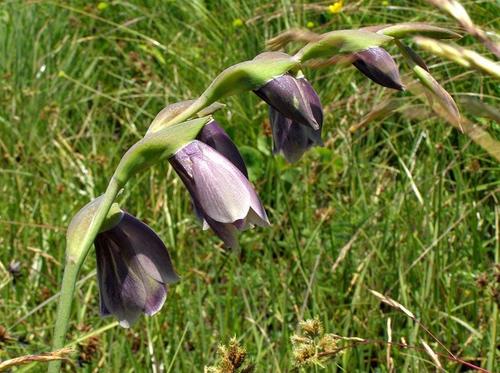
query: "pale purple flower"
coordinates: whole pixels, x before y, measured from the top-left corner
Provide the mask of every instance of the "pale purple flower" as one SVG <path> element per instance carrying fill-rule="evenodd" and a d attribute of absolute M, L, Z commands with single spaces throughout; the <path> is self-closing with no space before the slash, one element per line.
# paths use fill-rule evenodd
<path fill-rule="evenodd" d="M 238 149 L 229 136 L 219 124 L 214 120 L 205 125 L 197 137 L 198 140 L 210 146 L 229 160 L 248 178 L 248 173 L 243 159 Z"/>
<path fill-rule="evenodd" d="M 316 120 L 310 106 L 307 91 L 297 78 L 289 74 L 286 74 L 273 79 L 258 89 L 254 91 L 256 94 L 272 107 L 286 117 L 293 120 L 294 122 L 309 126 L 314 129 L 318 130 L 321 126 Z"/>
<path fill-rule="evenodd" d="M 122 327 L 130 327 L 142 313 L 150 316 L 158 312 L 165 302 L 167 293 L 167 284 L 175 282 L 179 279 L 173 268 L 169 254 L 164 244 L 154 231 L 145 224 L 125 211 L 122 217 L 116 226 L 98 234 L 95 240 L 97 268 L 100 296 L 100 308 L 102 316 L 113 315 L 119 320 Z"/>
<path fill-rule="evenodd" d="M 306 99 L 307 104 L 310 108 L 315 120 L 319 124 L 319 129 L 314 129 L 288 118 L 270 106 L 269 110 L 269 114 L 273 137 L 274 153 L 282 153 L 288 162 L 294 162 L 300 159 L 307 150 L 313 146 L 322 146 L 321 132 L 323 121 L 323 115 L 322 106 L 319 97 L 309 82 L 304 77 L 300 77 L 297 81 Z"/>
<path fill-rule="evenodd" d="M 353 65 L 366 76 L 376 83 L 388 88 L 392 88 L 398 90 L 404 90 L 396 63 L 390 54 L 384 49 L 380 47 L 373 47 L 353 54 Z"/>
<path fill-rule="evenodd" d="M 254 225 L 268 226 L 269 222 L 265 211 L 254 189 L 244 174 L 229 160 L 211 147 L 200 141 L 194 140 L 180 149 L 169 160 L 190 193 L 197 214 L 203 222 L 204 229 L 210 227 L 224 242 L 227 247 L 238 247 L 236 235 L 237 230 L 243 230 Z"/>

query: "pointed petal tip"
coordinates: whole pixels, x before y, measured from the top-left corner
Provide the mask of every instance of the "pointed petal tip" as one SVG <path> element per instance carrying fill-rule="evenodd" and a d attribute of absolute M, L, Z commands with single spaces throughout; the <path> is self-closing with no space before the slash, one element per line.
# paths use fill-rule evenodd
<path fill-rule="evenodd" d="M 167 296 L 167 287 L 162 284 L 158 283 L 158 288 L 153 293 L 149 295 L 148 299 L 146 301 L 144 308 L 144 313 L 149 316 L 153 316 L 155 314 L 160 311 L 164 304 Z"/>
<path fill-rule="evenodd" d="M 313 120 L 310 120 L 308 124 L 315 130 L 319 130 L 320 129 L 320 125 L 318 124 L 316 120 L 312 119 Z"/>
<path fill-rule="evenodd" d="M 167 283 L 168 284 L 173 284 L 178 282 L 182 279 L 181 278 L 176 272 L 173 272 L 169 277 Z"/>

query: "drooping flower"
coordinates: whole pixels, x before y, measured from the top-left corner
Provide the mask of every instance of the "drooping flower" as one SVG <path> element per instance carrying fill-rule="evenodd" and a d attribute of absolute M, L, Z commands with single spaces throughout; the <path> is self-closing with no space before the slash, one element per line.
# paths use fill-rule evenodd
<path fill-rule="evenodd" d="M 248 178 L 248 172 L 243 159 L 238 149 L 229 136 L 219 124 L 219 123 L 214 120 L 205 125 L 197 136 L 197 139 L 213 148 L 229 160 Z"/>
<path fill-rule="evenodd" d="M 311 109 L 306 91 L 298 79 L 290 74 L 285 74 L 269 81 L 265 85 L 254 91 L 256 94 L 272 107 L 286 117 L 298 123 L 309 126 L 316 130 L 320 128 L 319 124 L 316 120 Z"/>
<path fill-rule="evenodd" d="M 151 228 L 130 214 L 123 212 L 122 217 L 115 226 L 98 234 L 95 240 L 97 267 L 100 297 L 100 310 L 102 316 L 111 315 L 117 317 L 122 327 L 130 327 L 141 313 L 151 316 L 158 312 L 165 302 L 167 293 L 167 284 L 174 283 L 179 279 L 173 268 L 169 254 L 163 242 Z"/>
<path fill-rule="evenodd" d="M 243 230 L 254 225 L 268 226 L 269 222 L 265 211 L 254 189 L 244 174 L 229 160 L 213 148 L 198 140 L 194 140 L 180 149 L 169 160 L 190 193 L 197 214 L 203 222 L 204 228 L 210 227 L 224 242 L 227 247 L 238 247 L 236 235 L 237 230 Z"/>
<path fill-rule="evenodd" d="M 319 129 L 314 129 L 286 117 L 272 107 L 270 107 L 269 114 L 273 137 L 274 153 L 282 153 L 287 161 L 292 163 L 298 161 L 305 152 L 313 146 L 321 146 L 323 143 L 321 137 L 321 132 L 323 121 L 323 112 L 321 103 L 319 97 L 305 77 L 301 77 L 296 80 L 299 84 L 314 117 L 319 126 Z"/>
<path fill-rule="evenodd" d="M 384 49 L 380 47 L 373 47 L 353 54 L 353 65 L 366 76 L 376 83 L 388 88 L 399 90 L 404 90 L 404 87 L 401 81 L 398 68 L 392 56 Z"/>

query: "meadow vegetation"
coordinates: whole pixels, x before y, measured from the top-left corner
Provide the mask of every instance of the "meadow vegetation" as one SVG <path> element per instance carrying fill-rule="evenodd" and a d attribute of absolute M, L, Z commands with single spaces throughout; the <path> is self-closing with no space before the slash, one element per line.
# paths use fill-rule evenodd
<path fill-rule="evenodd" d="M 119 199 L 126 210 L 148 223 L 166 242 L 181 281 L 171 287 L 164 309 L 152 318 L 142 317 L 132 329 L 121 329 L 114 320 L 100 318 L 93 250 L 86 262 L 77 290 L 68 341 L 76 351 L 64 368 L 92 372 L 194 372 L 216 363 L 218 347 L 236 337 L 257 372 L 286 372 L 294 369 L 293 338 L 301 320 L 317 317 L 327 333 L 384 342 L 389 336 L 400 345 L 365 343 L 343 350 L 324 366 L 324 371 L 341 372 L 433 371 L 436 365 L 421 341 L 439 354 L 448 354 L 416 321 L 372 295 L 370 288 L 402 304 L 458 358 L 492 371 L 500 369 L 498 311 L 500 295 L 500 251 L 499 163 L 477 144 L 431 111 L 425 97 L 390 91 L 372 83 L 351 66 L 304 71 L 322 99 L 325 113 L 324 146 L 313 149 L 294 165 L 273 154 L 266 105 L 252 94 L 241 94 L 226 100 L 227 107 L 215 115 L 240 148 L 272 224 L 268 229 L 258 228 L 240 234 L 240 249 L 227 252 L 212 231 L 203 231 L 193 215 L 187 191 L 166 161 L 132 181 Z M 141 138 L 156 113 L 169 103 L 197 97 L 222 69 L 262 52 L 268 39 L 291 27 L 308 27 L 317 32 L 395 22 L 422 21 L 458 30 L 455 20 L 423 1 L 347 1 L 340 10 L 329 8 L 330 2 L 200 0 L 190 1 L 5 1 L 0 4 L 0 353 L 0 360 L 49 350 L 63 265 L 66 228 L 72 216 L 86 203 L 103 192 L 109 178 L 126 149 Z M 471 98 L 499 108 L 500 86 L 494 78 L 421 51 L 433 74 L 455 98 L 463 115 L 500 140 L 500 125 L 484 110 L 470 110 Z M 498 1 L 462 1 L 474 21 L 488 31 L 500 30 Z M 378 120 L 363 120 L 367 114 L 389 98 L 395 98 L 392 112 Z M 394 48 L 389 50 L 399 62 L 403 80 L 408 84 L 415 79 Z M 477 40 L 467 35 L 459 44 L 491 56 Z M 446 371 L 457 372 L 469 369 L 441 355 L 440 362 Z M 26 366 L 16 371 L 42 371 L 47 368 L 43 364 Z"/>

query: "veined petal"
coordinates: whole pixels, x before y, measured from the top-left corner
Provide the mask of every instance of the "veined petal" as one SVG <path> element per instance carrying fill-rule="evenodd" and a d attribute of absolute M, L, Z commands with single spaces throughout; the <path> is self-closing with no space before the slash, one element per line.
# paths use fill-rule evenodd
<path fill-rule="evenodd" d="M 301 85 L 296 78 L 289 74 L 285 74 L 270 81 L 265 85 L 254 92 L 268 104 L 285 116 L 299 123 L 310 126 L 315 129 L 319 129 L 319 125 L 313 115 L 305 93 Z"/>
<path fill-rule="evenodd" d="M 100 233 L 95 241 L 96 249 L 97 267 L 100 295 L 103 304 L 100 310 L 105 310 L 114 315 L 120 320 L 120 324 L 125 327 L 129 327 L 138 317 L 141 314 L 145 304 L 146 296 L 145 288 L 135 274 L 130 274 L 125 262 L 118 253 L 119 249 L 113 241 L 103 236 L 106 233 Z"/>
<path fill-rule="evenodd" d="M 307 150 L 313 146 L 322 145 L 321 134 L 321 130 L 315 130 L 309 127 L 304 126 L 285 117 L 275 110 L 270 107 L 270 119 L 273 136 L 274 148 L 274 152 L 277 153 L 281 152 L 287 161 L 291 163 L 298 161 Z"/>
<path fill-rule="evenodd" d="M 157 235 L 145 224 L 128 213 L 124 213 L 122 218 L 116 226 L 97 235 L 95 242 L 96 249 L 97 267 L 100 295 L 100 309 L 102 315 L 114 314 L 120 321 L 120 326 L 127 327 L 132 325 L 141 313 L 152 315 L 158 311 L 164 304 L 167 293 L 165 283 L 177 281 L 178 277 L 173 269 L 168 253 L 164 245 Z"/>
<path fill-rule="evenodd" d="M 320 98 L 308 80 L 304 77 L 297 78 L 297 80 L 303 91 L 306 97 L 314 117 L 316 121 L 319 125 L 319 130 L 310 131 L 319 135 L 319 139 L 321 142 L 321 130 L 323 123 L 323 111 L 321 102 Z"/>
<path fill-rule="evenodd" d="M 246 220 L 249 213 L 254 214 L 260 218 L 256 220 L 259 225 L 267 225 L 268 221 L 265 211 L 256 193 L 248 179 L 225 157 L 209 146 L 199 141 L 195 140 L 182 148 L 171 158 L 170 162 L 190 192 L 194 208 L 197 214 L 203 222 L 203 228 L 209 226 L 224 242 L 227 247 L 237 247 L 236 231 L 246 225 Z"/>
<path fill-rule="evenodd" d="M 146 299 L 145 305 L 143 310 L 146 315 L 151 316 L 157 313 L 162 307 L 166 299 L 167 295 L 167 288 L 163 283 L 159 282 L 152 278 L 147 279 L 148 282 L 147 287 L 148 295 Z"/>
<path fill-rule="evenodd" d="M 239 243 L 237 237 L 237 228 L 233 224 L 229 223 L 221 223 L 208 218 L 206 221 L 209 226 L 224 243 L 227 248 L 239 248 Z"/>
<path fill-rule="evenodd" d="M 172 264 L 171 259 L 166 247 L 162 241 L 150 227 L 138 219 L 127 213 L 125 213 L 118 227 L 128 239 L 128 244 L 134 253 L 133 260 L 137 260 L 142 270 L 157 281 L 165 284 L 178 282 L 179 278 L 174 269 Z"/>
<path fill-rule="evenodd" d="M 248 181 L 244 175 L 231 163 L 225 158 L 214 150 L 203 143 L 199 143 L 200 149 L 203 153 L 203 156 L 193 160 L 193 177 L 196 190 L 196 198 L 204 213 L 214 220 L 223 223 L 231 223 L 239 219 L 243 219 L 247 215 L 250 204 L 250 198 L 247 187 Z"/>
<path fill-rule="evenodd" d="M 248 173 L 243 159 L 238 149 L 229 136 L 219 124 L 214 120 L 203 127 L 198 136 L 197 139 L 213 148 L 229 160 L 248 178 Z"/>
<path fill-rule="evenodd" d="M 381 47 L 373 47 L 360 52 L 354 53 L 355 60 L 354 60 L 353 65 L 361 72 L 376 83 L 386 87 L 399 90 L 403 90 L 404 88 L 400 78 L 399 71 L 395 62 L 390 54 Z"/>

